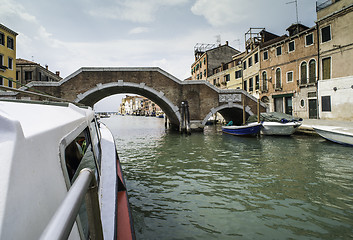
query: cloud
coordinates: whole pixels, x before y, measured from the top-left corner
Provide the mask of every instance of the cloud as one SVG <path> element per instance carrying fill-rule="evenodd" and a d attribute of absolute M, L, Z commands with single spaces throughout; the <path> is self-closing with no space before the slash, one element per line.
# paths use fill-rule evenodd
<path fill-rule="evenodd" d="M 210 0 L 197 0 L 191 9 L 192 13 L 200 16 L 204 16 L 209 23 L 213 26 L 217 27 L 226 25 L 240 21 L 244 18 L 244 13 L 240 9 L 244 6 L 240 4 L 240 1 L 228 0 L 220 0 L 216 1 Z"/>
<path fill-rule="evenodd" d="M 150 29 L 146 27 L 137 27 L 132 29 L 129 31 L 129 33 L 130 35 L 135 34 L 146 33 L 150 31 Z"/>
<path fill-rule="evenodd" d="M 9 17 L 14 16 L 18 17 L 23 20 L 30 22 L 35 23 L 37 22 L 36 17 L 26 12 L 26 10 L 22 5 L 15 2 L 11 0 L 2 0 L 1 4 L 0 5 L 0 16 L 5 17 Z"/>
<path fill-rule="evenodd" d="M 159 9 L 164 6 L 174 6 L 186 3 L 189 0 L 167 0 L 169 1 L 161 0 L 121 0 L 115 0 L 112 4 L 108 6 L 95 8 L 88 11 L 89 14 L 96 17 L 101 17 L 111 19 L 119 20 L 123 20 L 140 23 L 150 23 L 156 20 L 156 14 Z"/>

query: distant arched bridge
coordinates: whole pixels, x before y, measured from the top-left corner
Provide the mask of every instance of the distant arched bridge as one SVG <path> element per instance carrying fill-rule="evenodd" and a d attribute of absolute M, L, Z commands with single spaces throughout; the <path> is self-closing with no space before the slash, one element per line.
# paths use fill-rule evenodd
<path fill-rule="evenodd" d="M 116 68 L 86 67 L 78 70 L 59 82 L 32 82 L 20 89 L 25 90 L 30 88 L 49 94 L 56 97 L 91 106 L 100 100 L 108 96 L 121 93 L 126 93 L 137 94 L 148 98 L 160 106 L 167 116 L 170 122 L 178 127 L 181 123 L 181 114 L 180 107 L 182 101 L 187 101 L 189 108 L 191 128 L 203 128 L 209 118 L 214 114 L 218 112 L 224 117 L 226 121 L 232 121 L 238 124 L 242 123 L 243 115 L 243 108 L 242 101 L 245 100 L 245 111 L 247 116 L 256 114 L 257 110 L 257 99 L 243 90 L 237 89 L 220 90 L 206 81 L 197 80 L 181 81 L 159 68 L 155 67 L 118 67 Z M 260 112 L 266 111 L 266 104 L 260 103 Z M 11 94 L 18 98 L 24 97 L 24 93 Z M 34 99 L 40 100 L 44 97 L 30 97 Z M 0 94 L 3 98 L 4 94 Z"/>

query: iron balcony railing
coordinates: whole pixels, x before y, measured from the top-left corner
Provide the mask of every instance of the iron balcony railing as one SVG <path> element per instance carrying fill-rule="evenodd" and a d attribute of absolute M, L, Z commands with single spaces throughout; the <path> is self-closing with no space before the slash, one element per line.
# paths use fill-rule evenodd
<path fill-rule="evenodd" d="M 40 240 L 59 240 L 68 238 L 79 212 L 83 199 L 86 194 L 86 205 L 89 225 L 90 227 L 90 239 L 103 239 L 103 235 L 100 215 L 97 191 L 97 184 L 93 173 L 90 169 L 86 168 L 81 170 L 77 178 L 71 187 L 67 195 L 48 224 L 41 236 Z"/>

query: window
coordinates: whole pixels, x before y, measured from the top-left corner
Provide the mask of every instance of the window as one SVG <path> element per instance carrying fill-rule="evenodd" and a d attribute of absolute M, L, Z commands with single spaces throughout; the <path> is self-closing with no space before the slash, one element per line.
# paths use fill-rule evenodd
<path fill-rule="evenodd" d="M 305 107 L 305 101 L 306 100 L 302 99 L 300 101 L 300 107 L 303 108 Z"/>
<path fill-rule="evenodd" d="M 276 48 L 276 55 L 278 56 L 282 55 L 282 47 L 280 46 Z"/>
<path fill-rule="evenodd" d="M 216 79 L 213 79 L 213 85 L 216 85 Z"/>
<path fill-rule="evenodd" d="M 206 77 L 206 68 L 204 71 L 204 77 Z"/>
<path fill-rule="evenodd" d="M 255 76 L 255 89 L 258 90 L 259 90 L 259 75 Z"/>
<path fill-rule="evenodd" d="M 205 65 L 206 63 L 206 58 L 205 56 L 203 63 L 204 62 Z"/>
<path fill-rule="evenodd" d="M 237 79 L 242 77 L 241 70 L 239 70 L 235 72 L 235 78 Z"/>
<path fill-rule="evenodd" d="M 307 35 L 306 34 L 305 41 L 305 45 L 308 46 L 313 45 L 313 34 L 312 33 Z"/>
<path fill-rule="evenodd" d="M 258 58 L 258 53 L 255 53 L 254 56 L 254 62 L 255 64 L 258 63 L 259 59 Z"/>
<path fill-rule="evenodd" d="M 289 52 L 293 52 L 295 49 L 295 41 L 292 41 L 288 43 L 288 50 Z"/>
<path fill-rule="evenodd" d="M 32 80 L 32 71 L 25 71 L 25 80 Z"/>
<path fill-rule="evenodd" d="M 246 92 L 247 90 L 247 82 L 248 81 L 244 80 L 244 86 L 243 87 Z"/>
<path fill-rule="evenodd" d="M 266 60 L 268 59 L 268 51 L 264 51 L 263 54 L 263 59 Z"/>
<path fill-rule="evenodd" d="M 4 33 L 0 32 L 0 43 L 1 45 L 5 45 L 5 37 Z"/>
<path fill-rule="evenodd" d="M 4 78 L 0 77 L 0 84 L 2 87 L 3 83 L 3 79 Z"/>
<path fill-rule="evenodd" d="M 289 71 L 291 72 L 287 72 L 286 76 L 287 74 L 287 82 L 293 82 L 293 71 Z"/>
<path fill-rule="evenodd" d="M 331 57 L 326 58 L 322 59 L 322 70 L 323 74 L 322 78 L 325 79 L 330 79 L 331 77 Z"/>
<path fill-rule="evenodd" d="M 7 47 L 11 49 L 14 49 L 14 42 L 13 37 L 12 39 L 9 35 L 7 38 Z"/>
<path fill-rule="evenodd" d="M 9 79 L 8 82 L 8 87 L 12 88 L 13 87 L 13 83 L 12 79 Z"/>
<path fill-rule="evenodd" d="M 323 28 L 321 28 L 321 35 L 322 43 L 327 42 L 331 40 L 331 31 L 330 26 L 330 25 Z"/>
<path fill-rule="evenodd" d="M 224 76 L 224 78 L 225 82 L 229 82 L 230 80 L 230 75 L 228 74 Z"/>
<path fill-rule="evenodd" d="M 322 105 L 322 111 L 325 112 L 330 112 L 331 110 L 331 101 L 330 96 L 323 96 L 321 97 Z"/>
<path fill-rule="evenodd" d="M 253 78 L 250 78 L 249 81 L 249 91 L 253 91 Z"/>
<path fill-rule="evenodd" d="M 262 77 L 263 81 L 262 84 L 263 91 L 267 91 L 267 72 L 265 71 L 263 72 L 262 73 Z"/>
<path fill-rule="evenodd" d="M 300 68 L 301 75 L 300 84 L 306 84 L 307 82 L 307 64 L 306 62 L 302 62 Z"/>
<path fill-rule="evenodd" d="M 252 57 L 249 57 L 248 62 L 248 66 L 251 67 L 252 65 Z"/>
<path fill-rule="evenodd" d="M 245 70 L 247 68 L 246 61 L 244 61 L 243 64 L 243 69 Z"/>
<path fill-rule="evenodd" d="M 309 83 L 315 83 L 316 81 L 316 61 L 313 59 L 309 61 Z"/>
<path fill-rule="evenodd" d="M 0 54 L 0 66 L 1 66 L 5 65 L 3 63 L 3 55 Z"/>
<path fill-rule="evenodd" d="M 9 57 L 8 60 L 8 69 L 11 69 L 12 71 L 13 67 L 13 59 Z"/>
<path fill-rule="evenodd" d="M 275 83 L 275 87 L 276 89 L 280 89 L 281 87 L 281 69 L 279 68 L 276 69 L 276 73 L 275 78 L 276 76 Z"/>

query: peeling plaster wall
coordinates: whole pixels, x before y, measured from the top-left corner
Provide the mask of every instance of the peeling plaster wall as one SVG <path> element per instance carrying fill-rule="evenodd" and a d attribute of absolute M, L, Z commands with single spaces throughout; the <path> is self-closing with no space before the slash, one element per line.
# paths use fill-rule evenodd
<path fill-rule="evenodd" d="M 332 79 L 328 80 L 322 80 L 318 82 L 319 111 L 319 115 L 321 119 L 333 119 L 338 120 L 353 121 L 353 76 L 348 76 L 350 77 Z M 331 96 L 331 111 L 322 111 L 322 96 Z"/>

